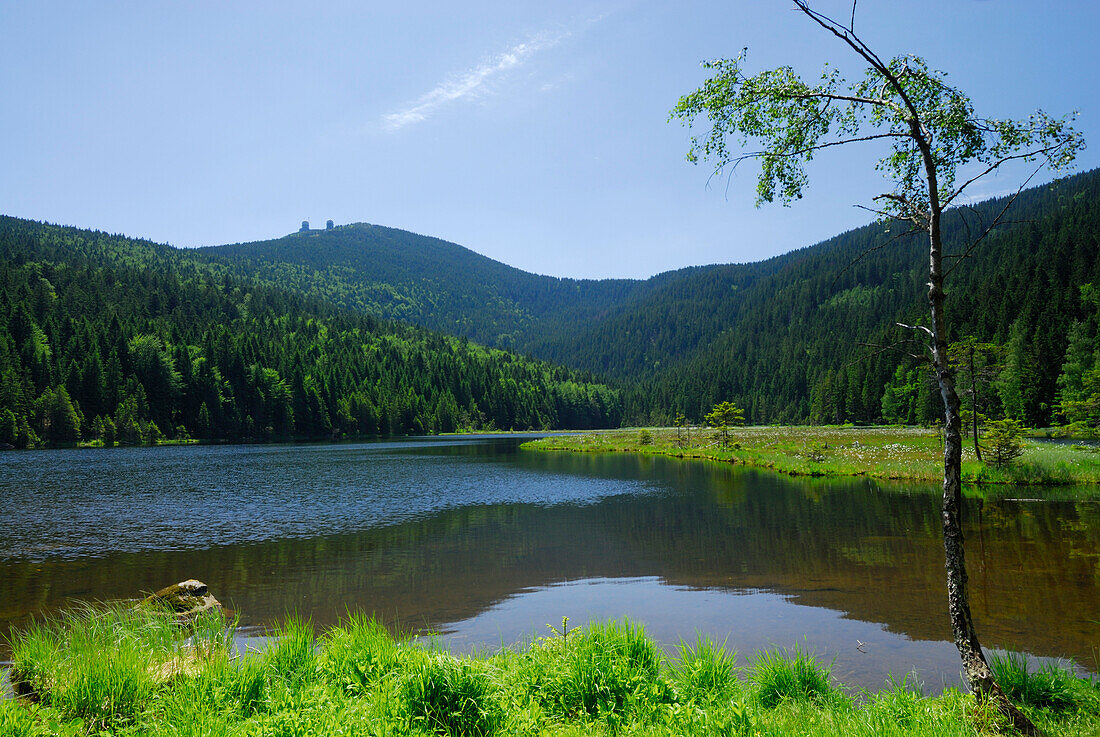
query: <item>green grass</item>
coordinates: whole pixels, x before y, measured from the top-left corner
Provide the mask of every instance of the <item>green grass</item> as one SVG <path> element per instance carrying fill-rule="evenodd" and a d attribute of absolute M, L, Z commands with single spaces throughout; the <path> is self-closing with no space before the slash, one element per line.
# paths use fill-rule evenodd
<path fill-rule="evenodd" d="M 267 651 L 236 658 L 225 624 L 214 618 L 186 628 L 158 612 L 114 607 L 86 608 L 31 627 L 13 638 L 17 678 L 31 678 L 41 701 L 0 700 L 0 735 L 18 737 L 97 734 L 190 737 L 349 735 L 555 735 L 650 735 L 657 737 L 692 735 L 902 735 L 968 737 L 999 734 L 997 715 L 958 690 L 927 698 L 904 682 L 852 698 L 821 663 L 800 650 L 760 653 L 742 670 L 734 653 L 708 639 L 683 644 L 669 656 L 631 621 L 597 622 L 496 653 L 457 657 L 429 642 L 395 639 L 373 618 L 351 613 L 343 624 L 315 635 L 309 622 L 292 617 L 279 629 Z M 1100 689 L 1095 683 L 1052 668 L 1029 669 L 1025 661 L 1015 656 L 997 659 L 1008 689 L 1049 736 L 1100 734 Z"/>
<path fill-rule="evenodd" d="M 847 700 L 830 680 L 829 669 L 796 646 L 791 652 L 765 652 L 758 657 L 752 673 L 752 680 L 756 687 L 756 698 L 764 708 L 774 708 L 787 701 L 802 702 L 820 705 L 831 705 L 839 708 L 847 705 Z"/>
<path fill-rule="evenodd" d="M 499 702 L 499 689 L 489 672 L 486 663 L 474 660 L 460 660 L 442 653 L 434 653 L 427 657 L 410 659 L 398 691 L 398 698 L 412 731 L 422 731 L 453 736 L 470 735 L 481 737 L 497 733 L 503 722 L 503 711 Z"/>
<path fill-rule="evenodd" d="M 1083 681 L 1066 670 L 1049 664 L 1033 669 L 1026 656 L 1018 653 L 995 652 L 989 662 L 997 680 L 1006 694 L 1019 703 L 1060 711 L 1072 710 L 1082 706 L 1097 695 L 1095 689 L 1083 688 Z"/>
<path fill-rule="evenodd" d="M 403 658 L 410 650 L 393 637 L 385 627 L 374 618 L 361 613 L 350 613 L 343 626 L 329 630 L 321 640 L 318 666 L 322 677 L 345 693 L 351 695 L 362 695 L 378 688 L 381 681 L 401 669 Z"/>
<path fill-rule="evenodd" d="M 540 707 L 557 718 L 599 718 L 609 723 L 618 723 L 669 699 L 667 684 L 661 678 L 661 653 L 655 644 L 647 638 L 642 627 L 628 621 L 596 623 L 584 629 L 576 628 L 566 636 L 546 639 L 530 649 L 521 660 L 519 667 L 519 687 L 533 694 Z"/>
<path fill-rule="evenodd" d="M 940 482 L 943 474 L 942 441 L 937 429 L 898 427 L 799 426 L 733 427 L 728 447 L 720 447 L 709 428 L 692 428 L 684 439 L 679 437 L 675 428 L 648 428 L 648 442 L 642 443 L 638 429 L 587 432 L 568 436 L 553 436 L 523 444 L 524 449 L 584 452 L 625 452 L 727 462 L 803 476 L 864 476 L 887 479 Z M 1052 485 L 1100 484 L 1100 453 L 1084 448 L 1029 440 L 1022 458 L 1004 469 L 976 461 L 972 445 L 964 443 L 962 472 L 964 484 Z"/>
<path fill-rule="evenodd" d="M 190 641 L 192 653 L 208 652 L 211 647 L 224 647 L 225 639 L 215 635 L 209 617 L 201 617 L 188 627 L 181 627 L 173 613 L 156 609 L 88 605 L 75 610 L 53 621 L 36 623 L 12 642 L 11 680 L 17 691 L 27 691 L 44 704 L 55 708 L 64 718 L 80 720 L 91 729 L 113 729 L 133 722 L 140 713 L 153 702 L 159 675 L 175 673 L 172 662 L 184 662 L 184 641 Z"/>
<path fill-rule="evenodd" d="M 266 653 L 266 662 L 271 671 L 272 678 L 293 685 L 314 679 L 317 675 L 317 656 L 312 622 L 293 615 L 278 629 L 271 633 L 274 642 Z"/>
<path fill-rule="evenodd" d="M 733 698 L 742 690 L 735 664 L 737 654 L 726 650 L 724 646 L 701 636 L 694 645 L 681 641 L 679 648 L 679 659 L 670 666 L 670 678 L 680 694 L 689 701 L 699 703 L 711 703 Z"/>

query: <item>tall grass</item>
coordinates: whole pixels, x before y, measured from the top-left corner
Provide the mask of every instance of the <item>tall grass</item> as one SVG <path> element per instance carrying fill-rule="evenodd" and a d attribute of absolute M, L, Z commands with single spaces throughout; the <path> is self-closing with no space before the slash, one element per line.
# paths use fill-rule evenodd
<path fill-rule="evenodd" d="M 679 660 L 670 666 L 671 677 L 681 696 L 688 700 L 703 703 L 727 699 L 741 691 L 741 684 L 737 677 L 736 660 L 737 655 L 735 651 L 727 651 L 723 644 L 719 644 L 708 638 L 700 636 L 693 645 L 681 640 L 679 647 Z"/>
<path fill-rule="evenodd" d="M 829 669 L 796 645 L 791 651 L 774 651 L 764 652 L 757 657 L 752 673 L 752 680 L 756 688 L 756 698 L 764 708 L 773 708 L 786 701 L 806 702 L 818 705 L 829 705 L 838 706 L 846 703 L 847 699 L 830 681 Z"/>
<path fill-rule="evenodd" d="M 56 709 L 63 719 L 79 719 L 90 729 L 111 729 L 128 724 L 148 707 L 162 682 L 178 675 L 180 668 L 174 664 L 188 662 L 183 650 L 208 654 L 211 648 L 224 648 L 226 644 L 225 626 L 220 614 L 209 614 L 182 626 L 173 612 L 147 607 L 135 608 L 123 605 L 85 605 L 47 622 L 37 622 L 13 639 L 11 678 L 17 690 Z"/>
<path fill-rule="evenodd" d="M 598 623 L 571 631 L 569 636 L 544 640 L 530 650 L 522 667 L 524 684 L 548 712 L 563 718 L 600 717 L 613 723 L 668 699 L 670 694 L 667 682 L 661 678 L 661 654 L 655 644 L 647 638 L 642 627 L 627 620 Z"/>
<path fill-rule="evenodd" d="M 1019 703 L 1059 711 L 1075 710 L 1090 697 L 1089 689 L 1082 687 L 1082 681 L 1066 670 L 1047 664 L 1033 670 L 1026 655 L 1010 652 L 994 652 L 990 659 L 990 664 L 998 683 L 1008 696 Z"/>
<path fill-rule="evenodd" d="M 318 666 L 324 677 L 348 694 L 362 694 L 376 687 L 382 679 L 396 672 L 402 661 L 402 654 L 406 651 L 378 620 L 362 613 L 351 613 L 344 624 L 333 628 L 326 633 L 322 640 Z"/>
<path fill-rule="evenodd" d="M 80 719 L 99 728 L 126 723 L 147 706 L 155 690 L 153 668 L 156 663 L 168 660 L 174 651 L 176 621 L 164 612 L 134 610 L 126 607 L 88 607 L 78 609 L 55 621 L 32 626 L 24 636 L 17 636 L 12 643 L 12 679 L 20 690 L 31 690 L 41 701 L 55 707 L 65 716 Z"/>
<path fill-rule="evenodd" d="M 503 712 L 499 701 L 498 688 L 488 674 L 484 665 L 474 661 L 457 659 L 443 653 L 432 653 L 425 657 L 412 660 L 398 690 L 400 700 L 405 710 L 410 727 L 444 735 L 484 737 L 497 733 L 503 722 Z"/>
<path fill-rule="evenodd" d="M 421 643 L 399 641 L 370 616 L 354 615 L 315 638 L 310 622 L 292 617 L 278 630 L 268 651 L 234 658 L 228 634 L 213 622 L 181 630 L 173 619 L 116 608 L 80 610 L 60 619 L 33 625 L 13 640 L 17 676 L 34 684 L 41 701 L 0 700 L 0 735 L 16 737 L 100 734 L 163 737 L 386 735 L 547 735 L 628 734 L 667 737 L 690 735 L 867 735 L 959 737 L 994 733 L 996 713 L 956 690 L 930 699 L 904 681 L 854 703 L 831 679 L 828 668 L 800 649 L 759 654 L 742 671 L 726 647 L 703 637 L 667 657 L 639 626 L 626 621 L 595 623 L 496 654 L 457 657 Z M 1046 666 L 1033 670 L 1018 655 L 993 659 L 1007 688 L 1051 737 L 1100 734 L 1100 691 L 1096 684 Z"/>
<path fill-rule="evenodd" d="M 267 651 L 265 659 L 274 679 L 280 680 L 289 685 L 299 685 L 317 677 L 317 656 L 313 622 L 292 615 L 272 635 L 274 642 Z"/>

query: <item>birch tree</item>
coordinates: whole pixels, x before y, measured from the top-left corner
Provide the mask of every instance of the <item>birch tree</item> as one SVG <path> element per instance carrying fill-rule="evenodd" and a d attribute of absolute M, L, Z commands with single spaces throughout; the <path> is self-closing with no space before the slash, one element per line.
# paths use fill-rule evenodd
<path fill-rule="evenodd" d="M 855 2 L 850 20 L 835 20 L 811 8 L 806 0 L 794 0 L 795 9 L 867 66 L 861 78 L 850 82 L 828 65 L 818 79 L 804 81 L 788 66 L 747 75 L 745 50 L 736 58 L 705 62 L 711 74 L 701 88 L 681 98 L 671 116 L 690 126 L 703 117 L 710 128 L 692 138 L 688 161 L 709 161 L 717 174 L 751 160 L 760 162 L 756 204 L 798 200 L 809 182 L 805 167 L 823 149 L 876 144 L 886 149 L 877 166 L 889 184 L 866 207 L 884 220 L 904 224 L 903 234 L 924 233 L 928 240 L 928 323 L 902 326 L 920 339 L 920 355 L 932 365 L 942 400 L 945 439 L 942 514 L 949 616 L 967 680 L 978 698 L 988 699 L 1024 733 L 1036 734 L 1036 727 L 1005 697 L 984 657 L 970 612 L 961 520 L 961 410 L 948 355 L 945 279 L 953 266 L 972 252 L 1003 219 L 1016 196 L 1008 197 L 1001 212 L 974 233 L 967 247 L 956 253 L 944 254 L 941 224 L 944 211 L 964 203 L 968 188 L 1011 162 L 1030 163 L 1033 169 L 1016 194 L 1042 169 L 1060 170 L 1070 166 L 1085 142 L 1071 124 L 1074 116 L 1060 118 L 1038 111 L 1024 120 L 1004 120 L 978 116 L 968 95 L 946 83 L 946 74 L 933 70 L 919 56 L 905 55 L 884 60 L 855 31 Z"/>

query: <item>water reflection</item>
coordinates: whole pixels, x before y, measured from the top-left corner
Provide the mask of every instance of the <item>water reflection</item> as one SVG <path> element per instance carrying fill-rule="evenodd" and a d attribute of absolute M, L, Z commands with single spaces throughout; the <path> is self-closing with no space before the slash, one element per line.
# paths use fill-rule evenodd
<path fill-rule="evenodd" d="M 770 643 L 790 646 L 802 635 L 827 654 L 845 654 L 838 663 L 858 681 L 877 687 L 884 672 L 948 669 L 925 680 L 956 680 L 947 619 L 937 497 L 923 490 L 859 480 L 799 480 L 723 465 L 621 455 L 519 453 L 509 440 L 247 449 L 187 449 L 200 455 L 165 456 L 177 494 L 158 493 L 142 484 L 165 482 L 152 451 L 137 451 L 143 469 L 97 461 L 95 476 L 76 472 L 83 486 L 39 486 L 36 503 L 14 507 L 37 520 L 47 508 L 63 516 L 41 536 L 20 532 L 18 515 L 0 536 L 0 632 L 76 599 L 127 597 L 189 576 L 203 579 L 249 623 L 273 621 L 292 611 L 311 616 L 319 626 L 333 624 L 350 608 L 374 611 L 395 626 L 442 628 L 457 646 L 493 646 L 530 636 L 561 617 L 632 615 L 666 642 L 706 630 L 744 653 Z M 1072 657 L 1093 670 L 1100 608 L 1100 503 L 1082 501 L 968 500 L 965 517 L 974 616 L 984 643 L 1040 655 Z M 159 549 L 156 536 L 128 522 L 144 514 L 180 520 Z M 96 553 L 81 556 L 80 530 L 91 520 Z M 852 654 L 855 639 L 875 644 L 875 662 Z M 67 556 L 49 556 L 40 538 L 61 541 Z M 66 520 L 63 510 L 75 501 L 80 512 Z M 39 454 L 62 467 L 70 458 Z M 54 467 L 51 484 L 66 476 Z"/>

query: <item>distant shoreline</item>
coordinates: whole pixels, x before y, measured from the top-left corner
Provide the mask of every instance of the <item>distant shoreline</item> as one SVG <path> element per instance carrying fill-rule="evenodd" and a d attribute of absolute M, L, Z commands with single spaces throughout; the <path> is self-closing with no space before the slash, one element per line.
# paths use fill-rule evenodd
<path fill-rule="evenodd" d="M 692 460 L 708 460 L 760 468 L 794 476 L 825 477 L 866 477 L 884 480 L 942 482 L 942 446 L 938 430 L 907 427 L 808 426 L 759 426 L 731 428 L 728 447 L 721 447 L 711 428 L 680 428 L 652 428 L 636 428 L 607 431 L 588 431 L 564 437 L 547 438 L 524 443 L 521 448 L 538 451 L 632 453 Z M 964 443 L 963 484 L 1034 486 L 1100 485 L 1100 453 L 1081 447 L 1031 441 L 1026 442 L 1022 459 L 1001 469 L 975 460 L 971 446 Z"/>

